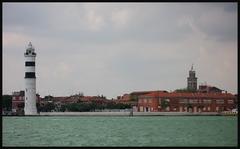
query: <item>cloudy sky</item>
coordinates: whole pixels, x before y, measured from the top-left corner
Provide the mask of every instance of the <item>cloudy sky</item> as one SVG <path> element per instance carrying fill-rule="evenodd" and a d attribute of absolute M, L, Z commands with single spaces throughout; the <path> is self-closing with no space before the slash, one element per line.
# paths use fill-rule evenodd
<path fill-rule="evenodd" d="M 210 85 L 215 86 L 233 93 L 237 93 L 237 3 L 119 3 L 3 3 L 3 94 L 10 94 L 14 91 L 24 90 L 24 51 L 31 40 L 37 54 L 36 64 L 37 92 L 43 97 L 49 94 L 55 96 L 65 96 L 80 92 L 86 95 L 104 95 L 111 98 L 134 91 L 151 90 L 163 90 L 172 91 L 178 88 L 186 88 L 188 73 L 193 62 L 199 84 L 206 82 Z"/>

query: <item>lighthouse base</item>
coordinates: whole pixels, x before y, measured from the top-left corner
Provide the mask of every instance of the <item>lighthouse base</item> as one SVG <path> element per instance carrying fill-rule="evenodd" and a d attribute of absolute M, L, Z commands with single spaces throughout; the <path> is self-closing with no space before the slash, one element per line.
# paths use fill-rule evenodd
<path fill-rule="evenodd" d="M 25 109 L 24 110 L 24 115 L 38 115 L 37 110 L 37 109 L 29 111 Z"/>
<path fill-rule="evenodd" d="M 26 86 L 25 93 L 25 99 L 24 114 L 27 115 L 37 115 L 36 97 L 36 79 L 34 78 L 26 78 L 25 81 L 26 84 L 24 85 Z"/>

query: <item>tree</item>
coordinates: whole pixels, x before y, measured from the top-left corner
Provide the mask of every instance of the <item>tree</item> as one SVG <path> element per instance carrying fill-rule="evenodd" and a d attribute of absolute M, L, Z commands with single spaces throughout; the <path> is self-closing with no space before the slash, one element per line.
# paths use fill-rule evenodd
<path fill-rule="evenodd" d="M 46 96 L 43 98 L 46 100 L 52 100 L 54 97 L 50 95 Z"/>
<path fill-rule="evenodd" d="M 36 104 L 37 110 L 37 112 L 40 112 L 41 108 L 39 103 Z"/>
<path fill-rule="evenodd" d="M 61 112 L 65 112 L 66 110 L 66 106 L 65 105 L 61 105 L 60 110 Z"/>
<path fill-rule="evenodd" d="M 138 101 L 138 96 L 136 95 L 130 95 L 130 101 Z"/>
<path fill-rule="evenodd" d="M 169 101 L 166 100 L 166 99 L 162 99 L 164 100 L 161 100 L 161 105 L 162 109 L 166 110 L 166 109 L 169 105 Z"/>
<path fill-rule="evenodd" d="M 189 110 L 190 112 L 190 108 L 192 111 L 193 107 L 189 102 L 187 105 L 188 112 Z"/>
<path fill-rule="evenodd" d="M 54 103 L 48 103 L 46 104 L 42 106 L 41 106 L 40 110 L 41 108 L 41 111 L 46 112 L 50 112 L 55 109 Z"/>
<path fill-rule="evenodd" d="M 2 98 L 2 105 L 3 109 L 6 109 L 7 111 L 11 111 L 12 107 L 12 96 L 10 95 L 3 95 Z"/>
<path fill-rule="evenodd" d="M 183 89 L 176 89 L 175 92 L 179 93 L 183 93 L 196 92 L 195 90 L 186 88 L 181 88 Z"/>

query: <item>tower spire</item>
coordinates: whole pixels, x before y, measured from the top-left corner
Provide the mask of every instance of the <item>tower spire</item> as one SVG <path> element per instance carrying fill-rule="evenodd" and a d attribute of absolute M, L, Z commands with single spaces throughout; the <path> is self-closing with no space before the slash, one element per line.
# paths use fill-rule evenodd
<path fill-rule="evenodd" d="M 192 62 L 191 70 L 193 70 L 193 64 Z"/>

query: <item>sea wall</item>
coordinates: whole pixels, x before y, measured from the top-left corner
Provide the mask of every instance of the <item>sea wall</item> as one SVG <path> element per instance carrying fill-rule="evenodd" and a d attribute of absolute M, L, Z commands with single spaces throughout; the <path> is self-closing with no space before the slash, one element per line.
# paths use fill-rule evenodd
<path fill-rule="evenodd" d="M 198 113 L 180 112 L 133 112 L 131 115 L 131 112 L 40 112 L 40 115 L 43 116 L 182 116 L 186 115 L 190 116 L 203 115 L 219 115 L 219 113 L 215 112 L 206 112 Z"/>

